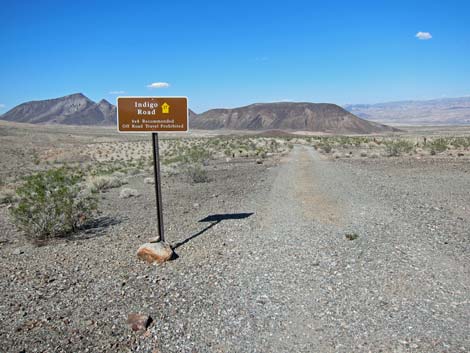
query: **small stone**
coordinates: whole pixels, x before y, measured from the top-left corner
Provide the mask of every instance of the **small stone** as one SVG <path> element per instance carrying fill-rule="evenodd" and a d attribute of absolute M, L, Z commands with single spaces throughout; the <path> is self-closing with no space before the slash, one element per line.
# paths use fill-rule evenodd
<path fill-rule="evenodd" d="M 12 255 L 19 255 L 24 253 L 24 251 L 22 249 L 18 248 L 17 248 L 12 251 Z"/>
<path fill-rule="evenodd" d="M 157 237 L 153 237 L 149 239 L 149 243 L 156 243 L 160 242 L 160 236 L 155 236 Z"/>
<path fill-rule="evenodd" d="M 155 184 L 155 182 L 154 178 L 148 177 L 144 179 L 144 183 L 147 184 Z"/>
<path fill-rule="evenodd" d="M 173 255 L 173 251 L 171 247 L 167 244 L 161 241 L 156 243 L 146 243 L 141 246 L 137 251 L 137 255 L 140 259 L 149 263 L 157 262 L 158 263 L 162 263 L 171 259 Z"/>
<path fill-rule="evenodd" d="M 257 159 L 256 162 L 256 164 L 263 164 L 263 160 L 259 159 Z"/>
<path fill-rule="evenodd" d="M 193 206 L 195 208 L 199 208 L 200 206 L 200 204 L 198 203 L 194 203 Z"/>
<path fill-rule="evenodd" d="M 133 197 L 138 196 L 140 196 L 140 194 L 137 190 L 129 188 L 123 188 L 120 192 L 119 196 L 121 199 Z"/>
<path fill-rule="evenodd" d="M 129 313 L 128 316 L 127 322 L 130 327 L 133 331 L 137 331 L 146 330 L 152 321 L 151 317 L 148 315 L 136 313 Z"/>

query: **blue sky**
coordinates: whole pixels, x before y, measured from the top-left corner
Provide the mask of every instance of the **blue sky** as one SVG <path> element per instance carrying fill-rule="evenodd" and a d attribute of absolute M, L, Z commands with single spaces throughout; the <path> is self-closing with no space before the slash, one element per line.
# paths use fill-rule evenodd
<path fill-rule="evenodd" d="M 94 100 L 107 99 L 115 104 L 116 91 L 123 95 L 188 96 L 191 108 L 198 112 L 217 107 L 232 107 L 254 103 L 285 100 L 338 103 L 369 103 L 407 99 L 422 99 L 470 95 L 470 1 L 295 1 L 200 1 L 196 2 L 162 1 L 10 1 L 2 0 L 0 17 L 0 114 L 24 101 L 52 98 L 81 91 Z M 415 37 L 418 32 L 428 32 L 433 38 L 426 40 Z M 168 83 L 169 87 L 149 88 L 150 83 Z"/>

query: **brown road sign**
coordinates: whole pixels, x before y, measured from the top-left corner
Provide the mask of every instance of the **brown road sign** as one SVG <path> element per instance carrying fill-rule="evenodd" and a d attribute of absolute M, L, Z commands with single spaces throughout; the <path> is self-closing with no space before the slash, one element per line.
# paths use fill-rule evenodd
<path fill-rule="evenodd" d="M 117 97 L 118 132 L 184 132 L 188 131 L 188 106 L 186 97 Z"/>

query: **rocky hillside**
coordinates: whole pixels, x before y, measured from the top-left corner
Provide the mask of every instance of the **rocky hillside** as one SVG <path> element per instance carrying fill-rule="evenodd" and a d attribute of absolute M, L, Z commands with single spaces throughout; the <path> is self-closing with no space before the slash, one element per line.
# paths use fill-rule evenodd
<path fill-rule="evenodd" d="M 216 129 L 251 130 L 282 130 L 336 133 L 356 133 L 361 134 L 378 133 L 397 130 L 391 127 L 362 119 L 334 104 L 318 103 L 283 103 L 261 103 L 233 109 L 214 109 L 193 117 L 190 121 L 191 128 L 211 130 Z"/>
<path fill-rule="evenodd" d="M 423 125 L 428 124 L 438 125 L 443 124 L 470 124 L 470 97 L 463 97 L 461 98 L 448 98 L 419 101 L 403 101 L 373 104 L 358 104 L 345 106 L 345 109 L 360 117 L 383 123 L 393 123 Z"/>
<path fill-rule="evenodd" d="M 78 93 L 54 99 L 28 102 L 19 105 L 4 114 L 0 116 L 0 119 L 15 122 L 39 124 L 40 123 L 65 124 L 72 125 L 110 125 L 116 123 L 116 107 L 104 99 L 97 103 L 91 100 L 81 93 Z"/>

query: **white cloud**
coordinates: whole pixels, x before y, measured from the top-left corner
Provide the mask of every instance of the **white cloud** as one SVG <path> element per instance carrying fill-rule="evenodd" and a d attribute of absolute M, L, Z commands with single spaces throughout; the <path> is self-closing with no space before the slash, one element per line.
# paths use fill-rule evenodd
<path fill-rule="evenodd" d="M 431 33 L 427 32 L 421 32 L 421 31 L 419 32 L 414 36 L 420 40 L 430 40 L 432 37 Z"/>
<path fill-rule="evenodd" d="M 6 106 L 5 104 L 0 104 L 0 109 L 3 108 L 7 107 Z"/>
<path fill-rule="evenodd" d="M 149 88 L 166 88 L 170 86 L 170 84 L 166 82 L 154 82 L 156 83 L 152 83 L 146 86 Z"/>
<path fill-rule="evenodd" d="M 110 91 L 109 94 L 112 95 L 116 95 L 125 94 L 126 92 L 122 90 L 120 91 Z"/>

